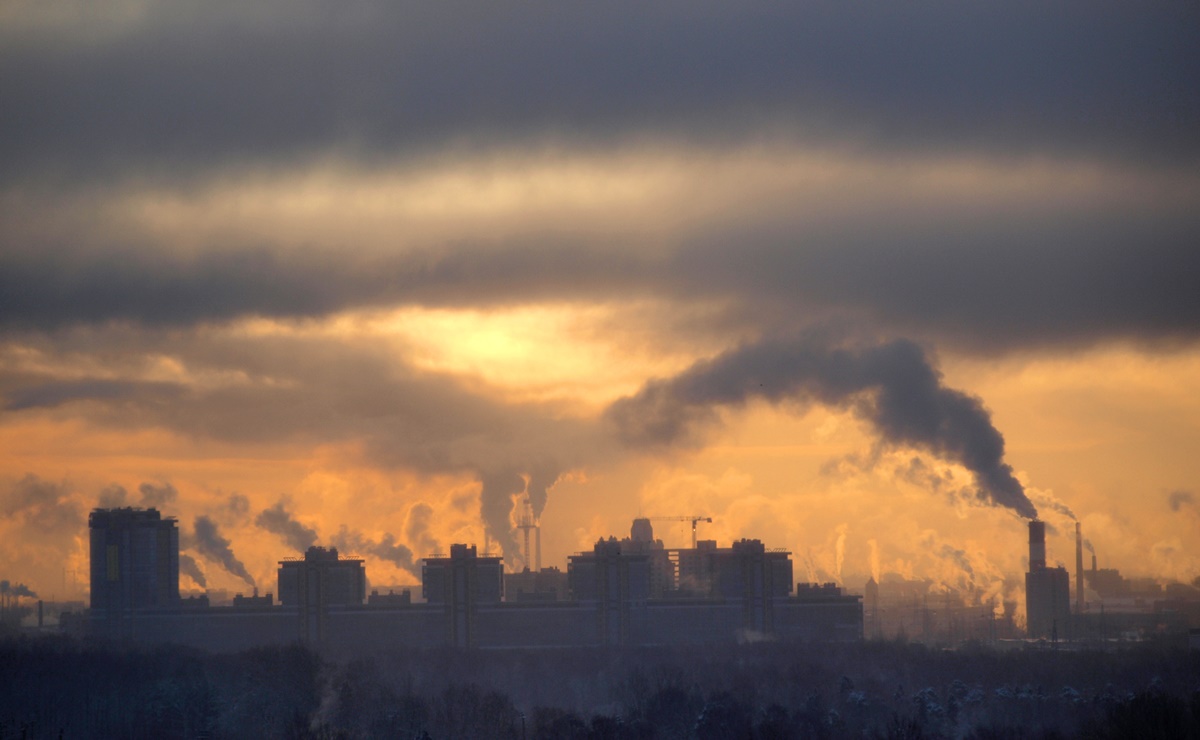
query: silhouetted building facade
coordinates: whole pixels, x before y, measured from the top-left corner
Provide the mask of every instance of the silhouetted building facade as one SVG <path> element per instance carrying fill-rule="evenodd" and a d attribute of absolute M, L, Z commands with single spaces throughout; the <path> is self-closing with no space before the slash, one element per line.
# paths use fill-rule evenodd
<path fill-rule="evenodd" d="M 122 585 L 142 582 L 131 576 L 122 581 L 123 567 L 154 571 L 157 563 L 179 559 L 174 523 L 153 513 L 130 510 L 111 515 L 102 511 L 94 515 L 93 548 L 96 601 L 86 628 L 93 634 L 109 634 L 146 644 L 175 643 L 216 650 L 239 650 L 300 641 L 326 653 L 346 656 L 392 648 L 568 648 L 610 646 L 699 645 L 763 640 L 845 641 L 862 639 L 861 601 L 831 585 L 790 596 L 790 563 L 785 552 L 768 552 L 759 541 L 746 540 L 724 550 L 713 548 L 713 591 L 705 598 L 653 597 L 650 557 L 644 552 L 628 552 L 616 538 L 598 541 L 592 551 L 571 557 L 566 575 L 554 569 L 520 574 L 534 581 L 533 594 L 545 593 L 535 580 L 544 576 L 571 593 L 568 599 L 533 598 L 504 601 L 504 565 L 500 557 L 479 556 L 474 546 L 454 544 L 448 557 L 426 558 L 421 575 L 425 603 L 413 603 L 410 592 L 373 594 L 364 605 L 366 575 L 362 559 L 341 557 L 335 549 L 312 547 L 302 557 L 279 562 L 279 604 L 269 595 L 234 596 L 233 606 L 209 606 L 207 596 L 158 604 L 156 596 L 138 596 L 140 607 L 121 607 Z M 106 579 L 110 562 L 116 575 L 106 609 Z M 177 568 L 169 573 L 165 593 L 177 593 Z"/>
<path fill-rule="evenodd" d="M 179 549 L 177 524 L 174 518 L 162 516 L 157 509 L 123 508 L 93 510 L 89 517 L 91 609 L 92 618 L 102 620 L 104 625 L 97 627 L 110 636 L 128 636 L 130 615 L 135 610 L 176 606 L 179 601 Z"/>
<path fill-rule="evenodd" d="M 280 561 L 277 575 L 280 604 L 292 606 L 308 603 L 318 603 L 330 605 L 343 605 L 362 604 L 366 594 L 366 580 L 364 562 L 361 558 L 340 557 L 337 549 L 312 546 L 306 552 L 303 558 Z"/>
<path fill-rule="evenodd" d="M 602 645 L 627 645 L 632 610 L 644 606 L 650 595 L 652 577 L 648 554 L 622 552 L 621 543 L 614 538 L 597 542 L 591 553 L 582 553 L 571 556 L 568 561 L 568 583 L 574 601 L 596 606 L 598 610 L 597 635 Z"/>
<path fill-rule="evenodd" d="M 566 601 L 569 596 L 567 574 L 556 567 L 547 567 L 540 570 L 525 569 L 519 572 L 504 574 L 504 597 L 507 602 L 543 602 Z"/>
<path fill-rule="evenodd" d="M 650 573 L 649 594 L 650 598 L 665 598 L 673 591 L 677 589 L 677 580 L 676 563 L 671 557 L 672 552 L 666 549 L 662 540 L 654 539 L 652 522 L 647 518 L 637 518 L 632 522 L 630 538 L 621 540 L 621 552 L 630 555 L 644 555 L 649 565 Z"/>
<path fill-rule="evenodd" d="M 1070 577 L 1066 569 L 1061 567 L 1047 567 L 1045 545 L 1045 523 L 1034 519 L 1029 524 L 1029 570 L 1026 574 L 1026 596 L 1027 630 L 1030 637 L 1055 640 L 1069 638 L 1071 629 L 1071 594 Z"/>
<path fill-rule="evenodd" d="M 299 610 L 299 631 L 304 640 L 318 644 L 325 641 L 328 630 L 329 606 L 358 606 L 364 603 L 366 588 L 364 561 L 359 558 L 341 558 L 336 548 L 311 546 L 302 559 L 279 561 L 278 586 L 280 603 L 286 606 L 296 606 Z"/>
<path fill-rule="evenodd" d="M 422 592 L 427 603 L 443 606 L 449 616 L 448 624 L 450 644 L 456 647 L 476 646 L 475 616 L 479 606 L 500 603 L 503 595 L 503 566 L 501 557 L 479 556 L 476 547 L 463 544 L 453 544 L 448 558 L 426 558 L 422 570 Z"/>

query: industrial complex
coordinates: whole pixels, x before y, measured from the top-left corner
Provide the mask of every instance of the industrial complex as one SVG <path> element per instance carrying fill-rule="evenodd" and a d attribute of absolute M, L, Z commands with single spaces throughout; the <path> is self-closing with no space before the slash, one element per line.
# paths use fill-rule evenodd
<path fill-rule="evenodd" d="M 724 545 L 696 537 L 696 524 L 708 517 L 670 517 L 692 525 L 691 547 L 667 548 L 655 535 L 651 518 L 635 518 L 628 537 L 600 539 L 591 549 L 568 556 L 565 569 L 541 566 L 540 525 L 527 517 L 520 520 L 525 547 L 514 559 L 530 566 L 507 572 L 504 558 L 462 543 L 420 561 L 420 587 L 371 588 L 364 558 L 319 545 L 278 562 L 276 590 L 264 594 L 180 593 L 180 533 L 176 519 L 151 508 L 96 508 L 90 515 L 90 606 L 49 603 L 48 616 L 68 633 L 147 644 L 177 643 L 218 651 L 300 642 L 336 654 L 354 654 L 393 647 L 542 648 L 740 643 L 765 640 L 846 642 L 864 639 L 907 639 L 946 646 L 971 641 L 994 643 L 1100 644 L 1178 635 L 1195 643 L 1200 635 L 1200 578 L 1193 585 L 1124 578 L 1118 570 L 1098 567 L 1095 552 L 1076 523 L 1074 573 L 1047 557 L 1047 522 L 1030 520 L 1023 606 L 1018 583 L 990 593 L 891 574 L 869 579 L 860 593 L 835 583 L 795 582 L 791 553 L 747 538 Z M 1 605 L 6 619 L 20 613 L 17 590 Z M 1084 549 L 1091 551 L 1090 568 L 1085 568 Z M 43 611 L 39 600 L 36 613 L 40 629 Z"/>
<path fill-rule="evenodd" d="M 364 560 L 314 545 L 301 557 L 279 561 L 277 595 L 236 596 L 231 606 L 212 606 L 205 597 L 179 597 L 179 543 L 176 521 L 152 508 L 95 509 L 89 519 L 91 546 L 91 608 L 79 626 L 93 635 L 145 643 L 177 643 L 221 651 L 300 641 L 326 651 L 351 654 L 395 647 L 531 648 L 729 643 L 764 640 L 855 641 L 863 636 L 862 600 L 832 584 L 795 584 L 789 552 L 768 549 L 759 540 L 741 540 L 726 548 L 702 539 L 686 549 L 666 549 L 647 519 L 635 520 L 628 539 L 601 539 L 592 550 L 570 556 L 566 571 L 547 567 L 505 574 L 502 559 L 456 543 L 447 555 L 423 560 L 420 600 L 409 592 L 368 594 Z"/>

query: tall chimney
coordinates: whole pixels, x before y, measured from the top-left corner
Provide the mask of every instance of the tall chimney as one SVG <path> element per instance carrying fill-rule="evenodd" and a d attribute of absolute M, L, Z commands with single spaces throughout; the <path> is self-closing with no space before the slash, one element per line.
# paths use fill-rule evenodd
<path fill-rule="evenodd" d="M 1083 549 L 1081 531 L 1081 524 L 1077 521 L 1075 525 L 1076 545 L 1076 614 L 1082 614 L 1084 605 L 1083 557 Z"/>
<path fill-rule="evenodd" d="M 1029 568 L 1031 572 L 1046 568 L 1045 531 L 1045 523 L 1038 520 L 1030 520 L 1029 525 Z"/>
<path fill-rule="evenodd" d="M 1097 562 L 1096 555 L 1093 553 L 1091 556 L 1092 573 L 1095 574 L 1097 570 Z"/>
<path fill-rule="evenodd" d="M 535 571 L 541 572 L 541 546 L 540 527 L 540 523 L 537 523 L 535 530 Z"/>

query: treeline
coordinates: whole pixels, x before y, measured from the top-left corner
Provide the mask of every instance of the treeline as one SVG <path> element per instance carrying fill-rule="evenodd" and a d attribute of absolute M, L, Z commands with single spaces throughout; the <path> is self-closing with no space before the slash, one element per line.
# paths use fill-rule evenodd
<path fill-rule="evenodd" d="M 970 649 L 948 652 L 897 642 L 870 642 L 845 646 L 757 644 L 738 647 L 620 651 L 593 650 L 481 652 L 403 651 L 343 661 L 328 660 L 299 645 L 221 655 L 180 648 L 126 649 L 55 638 L 0 641 L 0 738 L 647 738 L 1123 738 L 1200 738 L 1200 652 L 1149 644 L 1112 652 Z"/>

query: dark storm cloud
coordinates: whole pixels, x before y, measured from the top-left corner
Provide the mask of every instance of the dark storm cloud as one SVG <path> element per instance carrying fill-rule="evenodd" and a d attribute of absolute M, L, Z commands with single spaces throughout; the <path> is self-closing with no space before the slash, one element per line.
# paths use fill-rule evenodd
<path fill-rule="evenodd" d="M 513 403 L 491 396 L 456 378 L 417 371 L 378 342 L 272 336 L 241 338 L 210 334 L 167 333 L 142 338 L 130 327 L 92 331 L 78 330 L 63 349 L 71 355 L 85 348 L 131 354 L 153 351 L 172 358 L 191 372 L 218 377 L 240 377 L 243 383 L 191 387 L 165 405 L 152 393 L 142 398 L 134 396 L 80 410 L 93 423 L 123 428 L 132 420 L 189 437 L 218 440 L 241 445 L 286 441 L 303 444 L 356 443 L 369 464 L 410 470 L 423 474 L 474 475 L 482 483 L 481 517 L 497 541 L 509 543 L 506 552 L 516 552 L 509 517 L 513 506 L 508 490 L 525 491 L 525 475 L 532 480 L 531 494 L 542 502 L 560 471 L 586 461 L 600 461 L 613 448 L 591 422 L 571 416 L 553 404 Z M 270 508 L 258 516 L 258 525 L 285 526 Z M 53 355 L 53 340 L 45 339 L 33 345 Z M 218 546 L 215 561 L 224 563 Z M 420 525 L 420 514 L 409 525 Z"/>
<path fill-rule="evenodd" d="M 484 250 L 469 246 L 359 258 L 316 252 L 277 254 L 267 249 L 184 258 L 144 249 L 123 253 L 121 259 L 49 251 L 0 255 L 0 329 L 50 329 L 84 323 L 123 321 L 166 327 L 233 319 L 240 316 L 313 317 L 344 309 L 396 305 L 480 307 L 545 300 L 611 300 L 624 297 L 720 302 L 728 306 L 725 323 L 765 328 L 794 326 L 798 315 L 812 321 L 848 318 L 897 335 L 914 336 L 971 350 L 1087 344 L 1112 338 L 1145 341 L 1195 341 L 1200 335 L 1200 305 L 1190 276 L 1200 273 L 1200 213 L 1195 204 L 1105 204 L 1057 209 L 1053 215 L 983 203 L 971 217 L 917 198 L 910 215 L 868 212 L 836 222 L 815 224 L 778 215 L 710 224 L 708 236 L 684 237 L 669 253 L 637 257 L 534 233 Z M 141 390 L 128 382 L 89 379 L 3 390 L 9 410 L 101 397 L 111 398 Z M 178 390 L 168 384 L 153 384 L 166 399 Z"/>
<path fill-rule="evenodd" d="M 1200 307 L 1189 277 L 1200 273 L 1200 220 L 1193 208 L 1150 214 L 1098 205 L 1073 214 L 1044 215 L 1001 208 L 981 218 L 965 220 L 955 213 L 939 214 L 939 220 L 865 214 L 858 223 L 837 224 L 834 230 L 815 230 L 784 221 L 723 232 L 681 253 L 676 266 L 699 293 L 745 300 L 746 309 L 778 324 L 794 323 L 797 310 L 811 315 L 850 315 L 895 333 L 924 335 L 964 347 L 983 348 L 1085 343 L 1107 338 L 1194 340 L 1200 332 Z"/>
<path fill-rule="evenodd" d="M 702 426 L 716 424 L 720 407 L 740 407 L 757 398 L 773 403 L 816 403 L 850 410 L 870 424 L 884 444 L 917 448 L 963 465 L 975 475 L 979 500 L 1010 508 L 1022 517 L 1036 517 L 1036 511 L 1004 458 L 1004 440 L 979 399 L 941 384 L 941 377 L 918 345 L 904 339 L 871 345 L 844 346 L 815 335 L 792 341 L 765 341 L 731 350 L 710 360 L 699 362 L 675 377 L 648 382 L 636 395 L 617 400 L 606 413 L 623 439 L 630 447 L 651 449 L 693 441 Z"/>
<path fill-rule="evenodd" d="M 519 290 L 528 299 L 562 297 L 570 285 L 594 292 L 610 289 L 621 277 L 627 278 L 648 266 L 643 261 L 593 253 L 541 248 L 490 251 L 446 250 L 371 257 L 317 251 L 278 253 L 264 247 L 211 252 L 188 258 L 152 248 L 110 250 L 101 245 L 89 250 L 60 249 L 18 250 L 0 256 L 0 327 L 47 329 L 79 323 L 122 321 L 171 326 L 226 320 L 248 315 L 284 317 L 316 317 L 344 309 L 401 303 L 466 304 L 512 301 Z M 118 395 L 129 390 L 124 383 L 87 381 L 12 400 L 9 405 L 49 404 L 97 394 Z"/>
<path fill-rule="evenodd" d="M 226 4 L 163 4 L 116 34 L 74 42 L 86 29 L 63 27 L 31 34 L 15 23 L 0 46 L 0 83 L 6 114 L 0 118 L 0 170 L 8 180 L 45 172 L 70 180 L 120 172 L 170 172 L 303 157 L 338 146 L 357 147 L 365 154 L 404 153 L 450 144 L 524 141 L 550 134 L 590 142 L 644 134 L 695 138 L 744 137 L 779 129 L 830 138 L 849 137 L 880 147 L 962 148 L 1024 153 L 1075 151 L 1107 156 L 1193 161 L 1200 150 L 1200 62 L 1193 50 L 1200 24 L 1195 8 L 1179 3 L 950 3 L 931 1 L 865 6 L 838 3 L 758 6 L 696 2 L 579 4 L 541 3 L 510 7 L 467 1 L 430 4 L 377 2 L 334 14 L 325 3 L 271 3 L 252 12 Z"/>
<path fill-rule="evenodd" d="M 173 397 L 180 390 L 178 386 L 168 383 L 107 380 L 83 380 L 79 381 L 57 381 L 11 390 L 5 393 L 5 411 L 18 411 L 36 408 L 51 408 L 77 401 L 90 401 L 117 402 L 127 399 L 154 396 L 161 398 Z"/>
<path fill-rule="evenodd" d="M 202 515 L 197 517 L 194 523 L 194 537 L 191 543 L 198 552 L 211 561 L 220 565 L 231 574 L 240 578 L 253 587 L 255 583 L 253 577 L 249 574 L 244 565 L 235 555 L 232 549 L 230 541 L 220 533 L 218 525 L 207 516 Z"/>
<path fill-rule="evenodd" d="M 290 548 L 302 553 L 317 543 L 318 537 L 316 531 L 296 521 L 286 507 L 283 501 L 279 501 L 273 507 L 261 511 L 255 518 L 255 524 L 266 531 L 279 535 Z"/>

